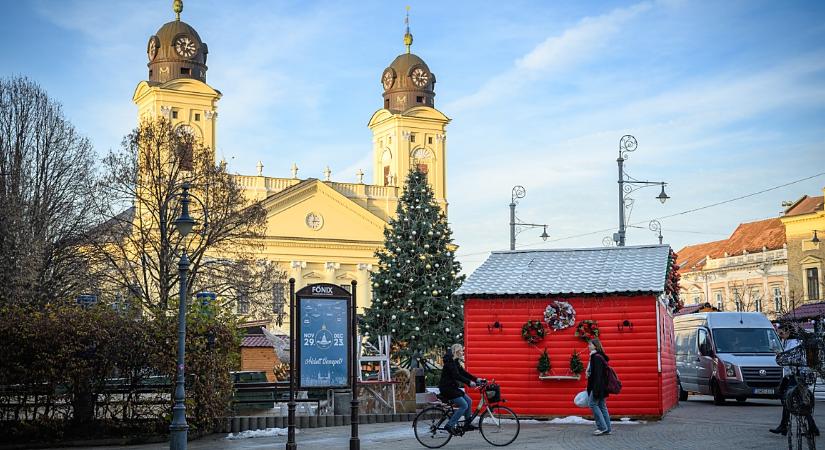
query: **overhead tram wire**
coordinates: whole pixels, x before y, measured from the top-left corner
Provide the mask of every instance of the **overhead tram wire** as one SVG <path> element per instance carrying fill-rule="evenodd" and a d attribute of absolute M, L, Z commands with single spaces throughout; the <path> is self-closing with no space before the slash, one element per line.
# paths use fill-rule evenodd
<path fill-rule="evenodd" d="M 799 179 L 740 196 L 726 200 L 664 216 L 654 218 L 658 220 L 684 215 L 751 197 L 782 188 L 825 175 L 825 171 Z M 536 242 L 517 245 L 517 249 L 520 248 L 532 247 L 544 244 L 548 242 L 556 242 L 613 231 L 615 227 L 603 229 L 574 235 L 570 235 L 553 239 L 548 239 L 547 242 Z M 484 252 L 477 252 L 460 255 L 456 257 L 464 257 L 489 254 L 489 250 Z M 650 219 L 635 222 L 629 225 L 637 225 L 647 223 Z"/>

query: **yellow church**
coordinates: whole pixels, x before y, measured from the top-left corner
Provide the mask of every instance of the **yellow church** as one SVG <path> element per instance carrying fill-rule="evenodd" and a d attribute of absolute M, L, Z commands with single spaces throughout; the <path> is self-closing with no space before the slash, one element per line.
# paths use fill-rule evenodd
<path fill-rule="evenodd" d="M 360 171 L 356 183 L 333 182 L 328 168 L 324 179 L 298 178 L 298 168 L 293 165 L 291 178 L 264 177 L 259 162 L 257 175 L 235 175 L 235 179 L 250 199 L 261 201 L 267 213 L 267 221 L 262 258 L 280 263 L 290 278 L 296 279 L 296 289 L 311 283 L 325 282 L 350 287 L 350 281 L 357 280 L 359 305 L 368 305 L 371 298 L 369 276 L 377 261 L 373 253 L 383 245 L 383 230 L 394 213 L 406 175 L 412 167 L 418 167 L 427 174 L 436 198 L 446 212 L 446 126 L 451 120 L 434 106 L 436 77 L 422 59 L 411 52 L 413 38 L 408 27 L 403 39 L 407 50 L 398 56 L 383 70 L 378 81 L 383 89 L 383 105 L 369 117 L 368 126 L 372 131 L 373 179 L 371 184 L 366 184 Z M 181 20 L 182 2 L 175 1 L 176 19 L 161 26 L 147 42 L 148 79 L 138 83 L 133 96 L 140 120 L 150 117 L 164 116 L 176 126 L 186 127 L 215 152 L 221 92 L 207 83 L 207 45 L 193 27 Z"/>

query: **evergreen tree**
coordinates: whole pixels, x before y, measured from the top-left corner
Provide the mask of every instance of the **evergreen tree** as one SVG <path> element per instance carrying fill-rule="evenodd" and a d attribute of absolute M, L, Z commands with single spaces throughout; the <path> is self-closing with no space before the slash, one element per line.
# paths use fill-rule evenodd
<path fill-rule="evenodd" d="M 390 335 L 393 341 L 394 356 L 404 360 L 421 359 L 430 352 L 440 350 L 463 339 L 463 303 L 451 297 L 465 278 L 459 274 L 461 268 L 454 255 L 450 229 L 445 216 L 435 199 L 425 173 L 415 169 L 409 173 L 393 219 L 385 230 L 385 247 L 376 252 L 379 268 L 371 276 L 373 295 L 372 306 L 364 312 L 364 335 Z"/>

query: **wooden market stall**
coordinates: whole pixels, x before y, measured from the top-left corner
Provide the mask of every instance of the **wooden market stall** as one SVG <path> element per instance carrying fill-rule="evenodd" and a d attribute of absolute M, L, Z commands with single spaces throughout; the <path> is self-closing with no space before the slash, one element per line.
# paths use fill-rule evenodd
<path fill-rule="evenodd" d="M 544 417 L 575 415 L 590 416 L 590 410 L 575 407 L 573 397 L 587 387 L 584 373 L 576 374 L 570 370 L 572 353 L 578 352 L 583 367 L 587 367 L 589 356 L 586 342 L 581 335 L 597 329 L 610 362 L 623 384 L 622 393 L 609 397 L 608 406 L 612 416 L 660 418 L 678 402 L 674 349 L 672 311 L 678 307 L 678 275 L 675 269 L 675 254 L 665 245 L 605 248 L 494 252 L 465 282 L 455 294 L 464 300 L 466 365 L 471 373 L 488 379 L 495 378 L 500 385 L 508 406 L 521 416 Z M 546 348 L 552 369 L 543 376 L 537 369 L 538 359 Z"/>

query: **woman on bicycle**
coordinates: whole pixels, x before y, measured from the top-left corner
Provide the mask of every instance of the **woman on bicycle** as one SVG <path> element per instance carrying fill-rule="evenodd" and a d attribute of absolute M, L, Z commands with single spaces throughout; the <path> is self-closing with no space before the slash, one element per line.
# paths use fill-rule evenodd
<path fill-rule="evenodd" d="M 450 418 L 446 426 L 447 430 L 452 434 L 454 433 L 456 424 L 463 414 L 465 418 L 464 431 L 476 429 L 470 422 L 472 407 L 472 400 L 460 388 L 467 384 L 474 388 L 479 379 L 468 372 L 462 367 L 461 363 L 464 359 L 464 350 L 462 344 L 455 344 L 446 350 L 443 361 L 443 367 L 439 384 L 439 389 L 441 396 L 456 405 L 455 413 Z"/>

